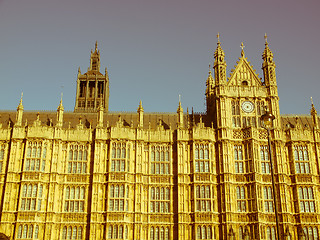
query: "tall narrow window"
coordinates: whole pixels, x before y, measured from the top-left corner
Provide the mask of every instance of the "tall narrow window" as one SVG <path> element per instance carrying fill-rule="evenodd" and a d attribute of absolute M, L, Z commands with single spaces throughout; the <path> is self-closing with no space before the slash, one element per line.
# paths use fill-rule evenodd
<path fill-rule="evenodd" d="M 240 145 L 235 145 L 234 147 L 234 151 L 235 167 L 235 172 L 238 173 L 244 173 L 244 164 L 243 153 L 242 146 Z"/>
<path fill-rule="evenodd" d="M 264 187 L 264 200 L 265 208 L 265 212 L 273 212 L 274 210 L 273 200 L 273 196 L 271 187 Z"/>
<path fill-rule="evenodd" d="M 195 172 L 210 172 L 210 168 L 209 151 L 209 145 L 207 144 L 195 144 L 194 158 L 195 160 Z"/>
<path fill-rule="evenodd" d="M 210 186 L 203 186 L 205 185 L 199 186 L 199 185 L 195 187 L 196 191 L 195 193 L 196 197 L 196 202 L 195 200 L 196 207 L 196 211 L 200 211 L 204 212 L 211 211 L 211 191 Z"/>
<path fill-rule="evenodd" d="M 22 186 L 21 199 L 20 210 L 31 211 L 40 210 L 41 208 L 42 188 L 43 188 L 41 184 L 40 187 L 40 191 L 38 188 L 38 184 L 33 184 L 35 185 L 29 184 L 30 185 L 25 184 Z"/>
<path fill-rule="evenodd" d="M 1 145 L 0 143 L 0 174 L 2 172 L 3 164 L 4 157 L 5 153 L 5 145 L 3 144 Z"/>
<path fill-rule="evenodd" d="M 83 187 L 78 186 L 76 187 L 72 186 L 72 187 L 67 186 L 65 190 L 65 204 L 64 206 L 65 212 L 84 212 L 85 192 L 85 187 L 81 186 Z"/>
<path fill-rule="evenodd" d="M 79 174 L 83 173 L 87 173 L 87 166 L 88 158 L 87 160 L 88 152 L 88 147 L 83 145 L 70 145 L 69 153 L 68 166 L 68 173 Z"/>
<path fill-rule="evenodd" d="M 294 149 L 294 156 L 296 169 L 296 173 L 307 174 L 311 173 L 310 172 L 310 167 L 309 160 L 308 151 L 306 146 L 295 146 Z"/>
<path fill-rule="evenodd" d="M 239 100 L 233 100 L 231 101 L 232 111 L 232 119 L 233 127 L 241 127 L 240 122 L 240 109 Z"/>
<path fill-rule="evenodd" d="M 125 194 L 125 189 L 124 185 L 110 185 L 109 194 L 109 211 L 123 211 L 128 209 L 128 208 L 124 206 L 129 204 L 127 203 L 130 201 L 127 201 L 129 196 L 128 194 Z M 129 189 L 127 186 L 126 191 L 130 190 Z"/>
<path fill-rule="evenodd" d="M 124 143 L 116 142 L 112 144 L 112 150 L 111 169 L 109 169 L 113 172 L 125 172 L 126 170 L 127 158 L 129 158 L 129 154 L 127 154 L 127 152 L 126 143 Z M 127 169 L 129 169 L 128 166 Z"/>
<path fill-rule="evenodd" d="M 265 146 L 260 146 L 260 155 L 261 165 L 261 169 L 262 173 L 270 174 L 270 162 L 268 154 L 268 146 L 264 145 Z"/>
<path fill-rule="evenodd" d="M 300 207 L 300 211 L 303 212 L 309 213 L 310 212 L 315 212 L 315 203 L 313 191 L 312 187 L 299 187 L 299 193 Z"/>
<path fill-rule="evenodd" d="M 47 151 L 47 144 L 42 144 L 42 142 L 29 142 L 27 145 L 25 162 L 24 165 L 24 170 L 27 171 L 45 171 L 45 167 Z"/>
<path fill-rule="evenodd" d="M 245 212 L 246 210 L 246 205 L 245 194 L 245 190 L 243 186 L 239 187 L 236 188 L 237 202 L 237 208 L 238 212 Z"/>
<path fill-rule="evenodd" d="M 157 187 L 152 187 L 150 190 L 150 211 L 153 212 L 169 213 L 170 211 L 170 190 L 169 188 Z"/>
<path fill-rule="evenodd" d="M 168 146 L 152 146 L 151 149 L 151 174 L 158 174 L 165 175 L 170 174 L 170 147 Z"/>

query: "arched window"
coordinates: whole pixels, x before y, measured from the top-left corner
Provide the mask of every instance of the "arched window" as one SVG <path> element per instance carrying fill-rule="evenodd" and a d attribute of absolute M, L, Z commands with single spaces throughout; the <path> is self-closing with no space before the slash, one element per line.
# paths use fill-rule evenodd
<path fill-rule="evenodd" d="M 165 240 L 169 240 L 169 229 L 170 228 L 166 227 L 165 232 Z"/>
<path fill-rule="evenodd" d="M 18 233 L 17 238 L 22 238 L 22 226 L 21 224 L 18 228 Z"/>
<path fill-rule="evenodd" d="M 153 240 L 154 238 L 154 227 L 151 227 L 150 232 L 150 239 Z"/>
<path fill-rule="evenodd" d="M 118 238 L 123 239 L 123 227 L 121 224 L 119 227 L 119 234 Z"/>
<path fill-rule="evenodd" d="M 199 225 L 197 228 L 197 239 L 201 239 L 201 228 Z"/>
<path fill-rule="evenodd" d="M 113 227 L 110 225 L 109 227 L 108 238 L 111 239 L 112 239 L 113 233 Z"/>

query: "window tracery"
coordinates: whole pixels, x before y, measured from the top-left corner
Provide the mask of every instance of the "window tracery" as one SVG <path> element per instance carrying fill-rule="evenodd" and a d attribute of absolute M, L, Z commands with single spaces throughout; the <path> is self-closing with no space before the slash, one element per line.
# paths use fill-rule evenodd
<path fill-rule="evenodd" d="M 108 235 L 108 239 L 128 239 L 128 228 L 127 226 L 119 225 L 111 225 L 109 226 Z"/>
<path fill-rule="evenodd" d="M 266 145 L 261 145 L 260 148 L 260 155 L 261 165 L 261 169 L 262 173 L 269 174 L 270 174 L 270 164 L 269 155 L 268 146 Z"/>
<path fill-rule="evenodd" d="M 112 144 L 111 167 L 111 171 L 114 172 L 123 172 L 128 171 L 129 173 L 129 162 L 127 162 L 127 158 L 129 161 L 130 157 L 130 151 L 129 144 L 128 144 L 124 142 L 116 142 Z M 127 165 L 127 170 L 126 168 Z"/>
<path fill-rule="evenodd" d="M 170 174 L 170 147 L 165 145 L 160 145 L 162 146 L 157 145 L 159 146 L 152 146 L 151 149 L 151 174 L 162 174 L 162 175 L 166 174 Z"/>
<path fill-rule="evenodd" d="M 150 190 L 150 212 L 155 213 L 159 212 L 164 213 L 169 213 L 170 211 L 170 190 L 169 188 L 159 187 L 152 187 Z"/>
<path fill-rule="evenodd" d="M 41 210 L 41 206 L 42 196 L 43 187 L 42 185 L 34 184 L 24 184 L 22 187 L 21 203 L 20 208 L 21 210 L 26 211 L 39 211 Z"/>
<path fill-rule="evenodd" d="M 210 167 L 209 148 L 209 144 L 195 144 L 194 158 L 195 160 L 195 172 L 210 172 Z"/>
<path fill-rule="evenodd" d="M 129 186 L 125 187 L 124 185 L 114 185 L 112 184 L 108 186 L 110 186 L 109 195 L 109 211 L 128 211 L 129 199 Z"/>
<path fill-rule="evenodd" d="M 196 202 L 195 200 L 196 206 L 196 211 L 206 212 L 211 211 L 211 191 L 210 186 L 203 186 L 205 185 L 199 186 L 200 185 L 196 186 Z"/>
<path fill-rule="evenodd" d="M 271 187 L 264 187 L 264 200 L 265 208 L 265 212 L 274 212 L 273 197 L 273 195 Z"/>
<path fill-rule="evenodd" d="M 153 227 L 153 225 L 150 229 L 150 240 L 169 240 L 170 238 L 169 228 L 167 227 Z"/>
<path fill-rule="evenodd" d="M 79 239 L 77 240 L 83 239 L 83 228 L 81 227 L 73 226 L 64 226 L 62 232 L 62 238 L 63 240 L 68 239 Z"/>
<path fill-rule="evenodd" d="M 38 239 L 39 235 L 39 226 L 37 225 L 33 226 L 35 225 L 30 224 L 26 224 L 24 225 L 19 225 L 17 235 L 17 239 Z"/>
<path fill-rule="evenodd" d="M 239 185 L 236 189 L 237 201 L 237 211 L 240 212 L 245 212 L 246 210 L 246 204 L 245 189 L 242 185 L 240 188 Z"/>
<path fill-rule="evenodd" d="M 80 144 L 71 144 L 69 147 L 68 166 L 67 172 L 70 173 L 76 174 L 87 173 L 87 169 L 88 151 L 88 146 L 87 146 Z"/>
<path fill-rule="evenodd" d="M 315 212 L 315 203 L 313 191 L 312 187 L 299 187 L 299 191 L 300 207 L 300 211 L 303 212 L 307 213 L 311 212 Z"/>
<path fill-rule="evenodd" d="M 74 187 L 75 186 L 69 187 L 68 185 L 65 190 L 65 200 L 64 211 L 67 212 L 84 212 L 85 194 L 85 187 L 78 187 L 80 186 Z"/>
<path fill-rule="evenodd" d="M 295 146 L 294 149 L 294 156 L 296 173 L 307 174 L 311 173 L 310 172 L 310 165 L 309 160 L 308 151 L 306 146 Z"/>
<path fill-rule="evenodd" d="M 28 142 L 27 148 L 26 153 L 27 151 L 24 167 L 25 171 L 45 171 L 45 167 L 47 152 L 47 143 L 37 142 Z"/>
<path fill-rule="evenodd" d="M 207 226 L 203 225 L 204 226 L 198 226 L 197 229 L 197 239 L 212 239 L 212 228 L 211 226 Z"/>
<path fill-rule="evenodd" d="M 244 164 L 243 153 L 243 149 L 241 145 L 235 145 L 234 147 L 234 151 L 235 167 L 235 172 L 238 173 L 244 173 Z"/>

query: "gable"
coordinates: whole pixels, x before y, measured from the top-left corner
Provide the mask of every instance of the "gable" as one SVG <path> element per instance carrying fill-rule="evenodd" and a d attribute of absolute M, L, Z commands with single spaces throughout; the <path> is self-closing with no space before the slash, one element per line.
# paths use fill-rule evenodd
<path fill-rule="evenodd" d="M 227 85 L 232 86 L 262 86 L 262 84 L 261 80 L 258 76 L 258 75 L 253 68 L 249 63 L 245 57 L 241 57 L 237 63 L 234 70 L 231 70 L 231 74 L 229 78 L 228 79 Z"/>

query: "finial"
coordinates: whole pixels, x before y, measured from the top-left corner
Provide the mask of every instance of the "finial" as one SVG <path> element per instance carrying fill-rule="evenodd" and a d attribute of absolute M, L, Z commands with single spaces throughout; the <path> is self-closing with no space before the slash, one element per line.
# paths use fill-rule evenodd
<path fill-rule="evenodd" d="M 60 104 L 62 104 L 63 94 L 63 92 L 61 92 L 61 97 Z"/>
<path fill-rule="evenodd" d="M 218 31 L 217 38 L 217 43 L 219 46 L 220 42 L 220 35 Z"/>
<path fill-rule="evenodd" d="M 240 46 L 241 48 L 241 56 L 242 56 L 246 55 L 244 54 L 244 50 L 243 50 L 245 47 L 243 43 L 242 41 Z"/>
<path fill-rule="evenodd" d="M 19 106 L 22 106 L 23 92 L 21 92 L 21 96 Z"/>
<path fill-rule="evenodd" d="M 95 51 L 97 51 L 97 47 L 98 43 L 96 40 L 95 47 Z"/>
<path fill-rule="evenodd" d="M 314 103 L 313 102 L 313 98 L 311 97 L 310 97 L 312 105 L 313 107 Z"/>
<path fill-rule="evenodd" d="M 211 69 L 211 64 L 209 62 L 209 75 L 211 75 L 212 74 Z"/>
<path fill-rule="evenodd" d="M 265 41 L 265 45 L 268 45 L 267 36 L 266 32 L 264 36 Z"/>
<path fill-rule="evenodd" d="M 78 74 L 81 74 L 81 70 L 79 65 L 78 70 Z"/>

